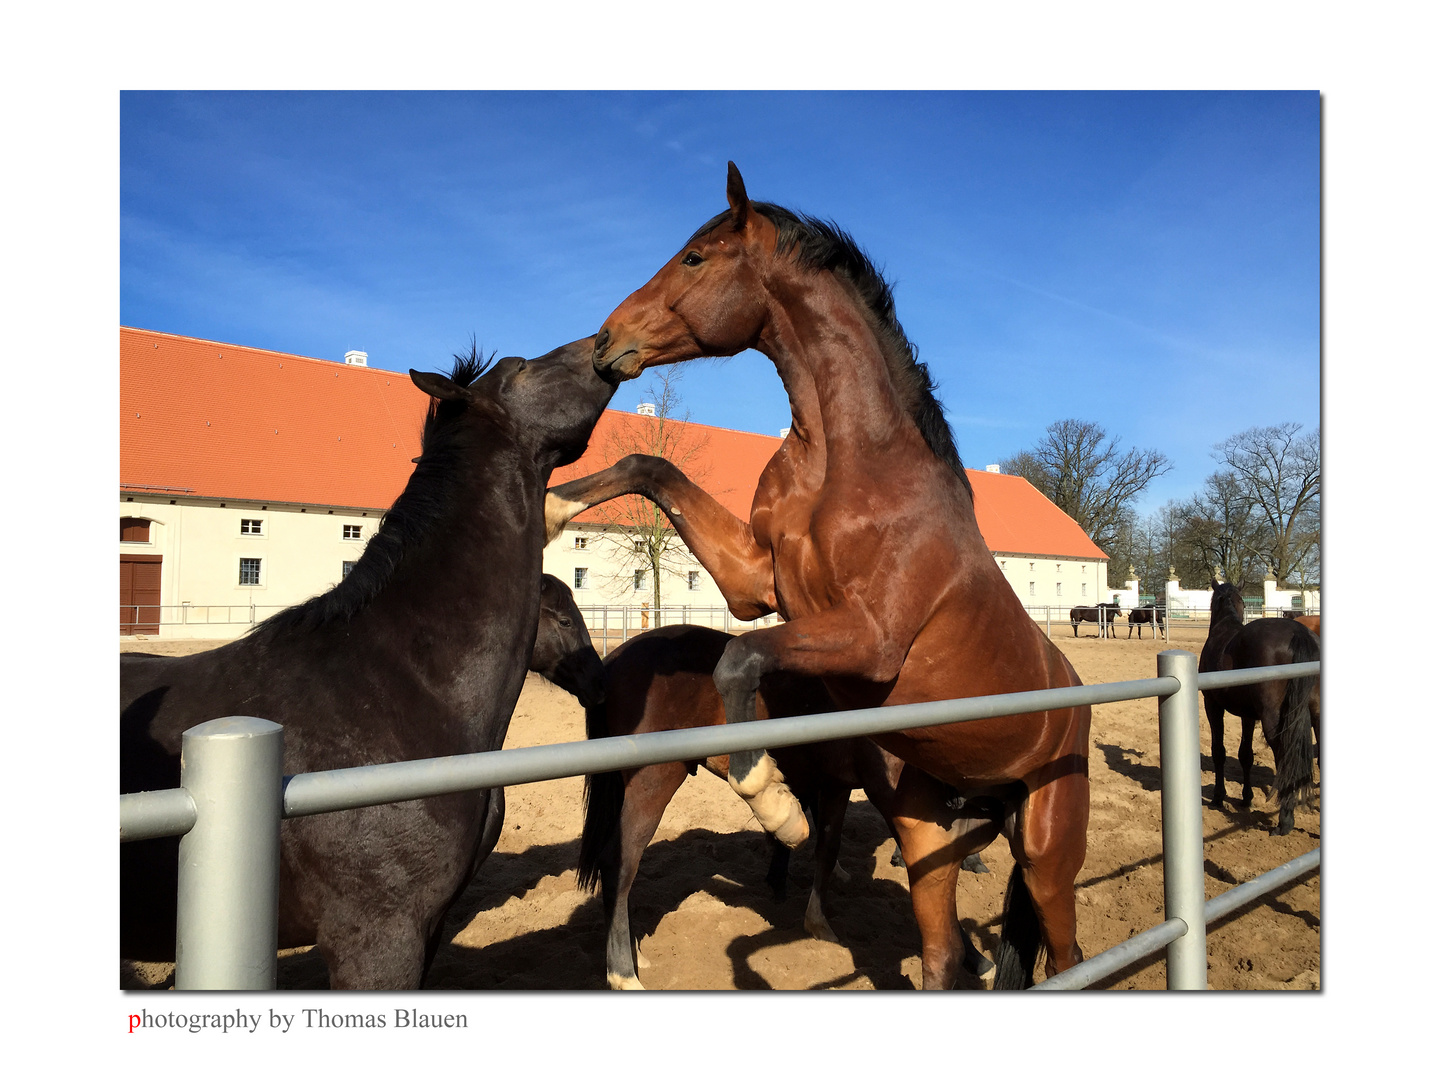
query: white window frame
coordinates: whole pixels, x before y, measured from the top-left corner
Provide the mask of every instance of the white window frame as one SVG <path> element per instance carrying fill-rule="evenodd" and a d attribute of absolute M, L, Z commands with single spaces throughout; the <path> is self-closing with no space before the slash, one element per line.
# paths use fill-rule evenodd
<path fill-rule="evenodd" d="M 249 538 L 264 537 L 266 533 L 264 526 L 264 518 L 241 518 L 239 526 L 239 535 Z M 253 522 L 257 525 L 257 529 L 253 531 L 247 531 L 245 527 L 248 522 Z"/>
<path fill-rule="evenodd" d="M 574 567 L 572 577 L 572 588 L 575 592 L 589 589 L 588 578 L 589 567 Z"/>
<path fill-rule="evenodd" d="M 237 566 L 237 588 L 258 588 L 264 586 L 264 559 L 260 557 L 246 556 L 240 556 Z M 252 582 L 243 581 L 244 567 L 245 562 L 254 562 L 256 581 Z"/>
<path fill-rule="evenodd" d="M 342 542 L 359 542 L 363 537 L 363 526 L 358 524 L 348 523 L 342 523 Z M 354 529 L 357 535 L 351 536 L 346 535 L 347 531 Z"/>

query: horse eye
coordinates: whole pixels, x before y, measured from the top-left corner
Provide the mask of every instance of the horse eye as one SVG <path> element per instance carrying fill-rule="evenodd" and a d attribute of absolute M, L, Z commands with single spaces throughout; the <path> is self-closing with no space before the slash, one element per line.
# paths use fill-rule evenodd
<path fill-rule="evenodd" d="M 704 261 L 701 255 L 697 252 L 691 251 L 686 255 L 682 261 L 682 265 L 692 267 L 700 265 Z"/>
<path fill-rule="evenodd" d="M 562 628 L 570 628 L 572 624 L 571 619 L 564 617 L 560 617 L 557 621 Z"/>

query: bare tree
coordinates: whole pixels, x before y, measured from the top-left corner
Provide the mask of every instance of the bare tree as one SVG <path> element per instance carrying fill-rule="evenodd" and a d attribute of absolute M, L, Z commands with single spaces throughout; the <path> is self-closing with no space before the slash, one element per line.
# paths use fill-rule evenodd
<path fill-rule="evenodd" d="M 1051 424 L 1039 444 L 1002 462 L 1001 467 L 1007 473 L 1024 477 L 1080 525 L 1098 546 L 1108 554 L 1117 543 L 1126 513 L 1152 480 L 1172 469 L 1172 462 L 1156 449 L 1120 451 L 1118 436 L 1109 436 L 1103 427 L 1092 422 L 1070 419 Z"/>
<path fill-rule="evenodd" d="M 1179 506 L 1180 522 L 1176 537 L 1180 561 L 1189 577 L 1198 578 L 1197 587 L 1218 572 L 1221 579 L 1244 591 L 1258 587 L 1266 571 L 1264 523 L 1245 485 L 1234 472 L 1220 471 L 1209 476 L 1202 491 Z"/>
<path fill-rule="evenodd" d="M 1263 538 L 1256 540 L 1257 555 L 1263 558 L 1280 583 L 1313 584 L 1319 572 L 1320 446 L 1318 429 L 1302 434 L 1302 425 L 1293 422 L 1274 426 L 1250 428 L 1215 445 L 1213 456 L 1231 471 L 1263 522 Z"/>
<path fill-rule="evenodd" d="M 598 505 L 594 510 L 604 522 L 600 540 L 611 547 L 619 570 L 610 577 L 611 592 L 621 594 L 649 591 L 654 610 L 661 606 L 665 577 L 685 577 L 698 566 L 659 507 L 641 495 L 628 495 Z M 654 407 L 654 415 L 640 415 L 611 428 L 600 449 L 606 468 L 633 453 L 667 458 L 698 484 L 705 480 L 704 449 L 708 439 L 687 425 L 691 414 L 683 409 L 678 387 L 684 372 L 677 366 L 655 368 L 645 391 Z"/>

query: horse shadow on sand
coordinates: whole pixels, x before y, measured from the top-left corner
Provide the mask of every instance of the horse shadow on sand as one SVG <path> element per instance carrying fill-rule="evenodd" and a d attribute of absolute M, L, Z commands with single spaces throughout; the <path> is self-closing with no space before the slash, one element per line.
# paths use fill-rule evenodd
<path fill-rule="evenodd" d="M 467 989 L 593 990 L 606 988 L 604 908 L 598 895 L 586 896 L 563 925 L 527 931 L 477 948 L 454 943 L 453 938 L 473 920 L 499 910 L 510 898 L 524 895 L 544 879 L 574 873 L 578 851 L 578 840 L 510 853 L 493 853 L 447 917 L 442 944 L 427 984 Z M 630 896 L 631 929 L 642 942 L 656 931 L 664 917 L 680 908 L 692 895 L 703 892 L 733 909 L 748 909 L 770 925 L 759 933 L 738 935 L 726 946 L 736 988 L 765 989 L 771 985 L 755 968 L 751 959 L 761 950 L 809 938 L 802 924 L 814 871 L 813 843 L 792 854 L 785 897 L 777 900 L 765 880 L 771 850 L 763 835 L 754 831 L 724 833 L 696 827 L 673 839 L 652 842 L 647 849 Z M 911 989 L 914 983 L 900 970 L 904 961 L 919 954 L 920 942 L 905 884 L 874 876 L 875 861 L 889 858 L 889 834 L 878 815 L 856 803 L 847 818 L 839 864 L 851 877 L 847 882 L 833 879 L 825 901 L 833 929 L 852 957 L 855 973 L 818 983 L 816 988 L 849 985 L 864 977 L 878 989 Z M 963 923 L 987 952 L 994 944 L 979 927 Z M 876 909 L 894 913 L 877 923 Z"/>

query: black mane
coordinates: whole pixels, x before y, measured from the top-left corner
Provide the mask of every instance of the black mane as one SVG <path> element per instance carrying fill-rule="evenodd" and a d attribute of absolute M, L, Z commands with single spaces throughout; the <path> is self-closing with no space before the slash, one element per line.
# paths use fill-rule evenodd
<path fill-rule="evenodd" d="M 422 430 L 421 454 L 406 487 L 380 521 L 379 526 L 350 573 L 328 591 L 282 611 L 253 628 L 252 634 L 281 632 L 293 629 L 310 630 L 328 624 L 348 620 L 368 605 L 388 583 L 407 552 L 414 550 L 450 512 L 457 479 L 465 473 L 463 458 L 468 443 L 457 420 L 467 411 L 465 402 L 431 398 Z M 461 387 L 469 386 L 484 373 L 495 354 L 484 360 L 473 340 L 468 354 L 455 354 L 450 379 Z"/>
<path fill-rule="evenodd" d="M 809 271 L 829 271 L 855 288 L 875 321 L 876 330 L 897 394 L 929 447 L 958 476 L 973 499 L 973 492 L 941 406 L 934 394 L 935 385 L 926 364 L 918 360 L 918 352 L 896 317 L 892 288 L 854 239 L 835 224 L 797 213 L 771 203 L 751 201 L 750 208 L 770 220 L 777 228 L 777 254 L 795 253 L 796 262 Z M 726 210 L 700 227 L 687 243 L 694 242 L 731 218 Z"/>

